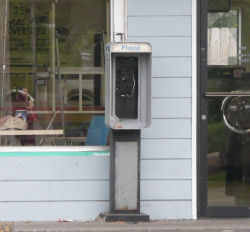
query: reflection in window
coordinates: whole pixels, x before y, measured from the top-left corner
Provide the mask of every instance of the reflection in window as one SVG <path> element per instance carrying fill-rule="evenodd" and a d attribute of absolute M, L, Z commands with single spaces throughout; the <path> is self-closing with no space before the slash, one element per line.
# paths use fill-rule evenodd
<path fill-rule="evenodd" d="M 224 12 L 208 13 L 208 65 L 236 65 L 238 62 L 237 55 L 238 57 L 238 47 L 239 43 L 238 38 L 238 29 L 239 25 L 238 20 L 238 10 L 231 10 L 225 13 Z"/>
<path fill-rule="evenodd" d="M 87 144 L 90 127 L 92 121 L 104 124 L 104 44 L 108 42 L 109 27 L 108 0 L 62 0 L 58 1 L 52 0 L 45 1 L 41 0 L 14 0 L 4 1 L 0 0 L 1 18 L 0 26 L 2 31 L 6 32 L 0 41 L 0 60 L 6 68 L 0 75 L 1 104 L 0 133 L 0 145 L 30 146 L 49 145 L 107 145 L 107 136 L 100 125 L 95 129 L 95 133 L 91 133 L 91 137 L 106 136 L 102 143 L 96 142 L 92 139 L 92 143 Z M 8 6 L 3 5 L 7 2 Z"/>

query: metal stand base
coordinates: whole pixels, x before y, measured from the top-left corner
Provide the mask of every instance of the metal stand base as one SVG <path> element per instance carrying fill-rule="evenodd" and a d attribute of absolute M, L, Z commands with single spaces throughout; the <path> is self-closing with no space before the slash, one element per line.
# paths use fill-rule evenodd
<path fill-rule="evenodd" d="M 129 222 L 149 222 L 149 215 L 141 214 L 140 211 L 140 130 L 111 130 L 110 163 L 110 207 L 109 212 L 100 214 L 100 217 L 104 218 L 104 222 L 116 222 L 120 221 Z"/>
<path fill-rule="evenodd" d="M 116 222 L 120 221 L 129 222 L 149 222 L 150 218 L 149 215 L 143 214 L 124 214 L 126 213 L 120 214 L 112 214 L 108 213 L 106 214 L 102 214 L 101 217 L 103 217 L 105 222 Z"/>

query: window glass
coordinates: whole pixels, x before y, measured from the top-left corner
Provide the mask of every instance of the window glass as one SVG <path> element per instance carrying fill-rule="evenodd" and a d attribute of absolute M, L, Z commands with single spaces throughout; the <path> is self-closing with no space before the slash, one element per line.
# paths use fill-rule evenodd
<path fill-rule="evenodd" d="M 4 1 L 0 0 L 1 7 L 0 26 L 3 35 L 0 40 L 0 60 L 3 66 L 0 76 L 0 97 L 1 101 L 0 128 L 0 145 L 21 146 L 43 146 L 107 145 L 108 139 L 108 130 L 104 124 L 104 44 L 108 42 L 107 36 L 109 32 L 108 0 L 62 0 L 58 1 L 52 0 L 14 0 Z"/>

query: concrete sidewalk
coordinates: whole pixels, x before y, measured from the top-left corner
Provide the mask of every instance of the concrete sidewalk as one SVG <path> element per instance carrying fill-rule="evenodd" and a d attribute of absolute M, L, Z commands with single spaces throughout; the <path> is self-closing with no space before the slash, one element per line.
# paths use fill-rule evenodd
<path fill-rule="evenodd" d="M 198 231 L 221 232 L 243 232 L 250 231 L 250 219 L 200 219 L 198 220 L 191 220 L 163 221 L 153 221 L 146 223 L 137 223 L 135 224 L 122 222 L 114 223 L 108 223 L 101 220 L 89 222 L 82 222 L 78 221 L 72 222 L 20 222 L 6 223 L 2 222 L 0 225 L 0 232 L 101 232 L 151 232 L 176 231 L 174 232 L 183 231 L 189 232 Z"/>

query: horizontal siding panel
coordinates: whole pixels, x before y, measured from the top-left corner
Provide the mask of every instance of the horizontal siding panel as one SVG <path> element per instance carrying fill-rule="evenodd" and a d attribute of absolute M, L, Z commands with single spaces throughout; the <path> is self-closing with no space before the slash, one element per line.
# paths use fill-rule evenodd
<path fill-rule="evenodd" d="M 153 58 L 152 61 L 152 76 L 155 77 L 191 77 L 191 57 L 169 57 L 167 58 Z"/>
<path fill-rule="evenodd" d="M 191 119 L 153 119 L 150 128 L 142 130 L 142 138 L 191 138 Z"/>
<path fill-rule="evenodd" d="M 102 201 L 96 202 L 91 202 L 85 201 L 87 202 L 28 202 L 30 203 L 24 202 L 16 202 L 0 203 L 0 220 L 3 221 L 57 221 L 60 219 L 85 220 L 85 221 L 89 220 L 93 220 L 102 212 L 107 212 L 109 209 L 109 202 L 100 202 Z"/>
<path fill-rule="evenodd" d="M 142 179 L 140 189 L 141 187 L 141 200 L 191 200 L 192 198 L 192 185 L 191 180 L 143 180 Z"/>
<path fill-rule="evenodd" d="M 141 142 L 141 159 L 160 159 L 177 158 L 175 159 L 182 158 L 191 158 L 192 154 L 192 150 L 191 149 L 192 143 L 191 139 L 142 139 Z"/>
<path fill-rule="evenodd" d="M 142 201 L 141 204 L 141 213 L 144 213 L 150 215 L 150 219 L 170 219 L 168 220 L 175 219 L 192 219 L 192 205 L 191 201 Z"/>
<path fill-rule="evenodd" d="M 0 157 L 0 181 L 3 180 L 77 180 L 81 179 L 82 180 L 109 179 L 109 156 L 88 156 L 84 157 L 78 156 L 51 156 L 47 157 Z"/>
<path fill-rule="evenodd" d="M 165 98 L 169 97 L 173 98 L 178 97 L 183 98 L 187 97 L 190 98 L 191 96 L 191 78 L 153 78 L 152 81 L 152 97 L 155 98 Z"/>
<path fill-rule="evenodd" d="M 142 180 L 159 179 L 159 180 L 166 179 L 191 179 L 191 159 L 187 159 L 183 160 L 142 160 L 141 163 L 141 178 Z"/>
<path fill-rule="evenodd" d="M 128 36 L 182 36 L 191 36 L 191 16 L 167 16 L 147 17 L 140 16 L 142 17 L 128 17 Z"/>
<path fill-rule="evenodd" d="M 174 0 L 176 1 L 168 0 L 153 0 L 153 3 L 152 0 L 128 0 L 128 15 L 149 15 L 147 16 L 154 15 L 191 15 L 191 8 L 192 4 L 191 0 Z"/>
<path fill-rule="evenodd" d="M 155 98 L 153 99 L 152 100 L 152 117 L 155 118 L 191 118 L 191 98 L 183 98 L 185 99 L 177 98 Z"/>
<path fill-rule="evenodd" d="M 152 47 L 152 53 L 153 57 L 168 57 L 175 56 L 179 57 L 184 56 L 191 56 L 191 37 L 130 37 L 129 36 L 128 41 L 135 42 L 147 42 L 151 43 Z"/>
<path fill-rule="evenodd" d="M 46 181 L 11 181 L 9 182 L 5 181 L 0 183 L 0 202 L 5 201 L 78 201 L 109 200 L 109 181 Z"/>

